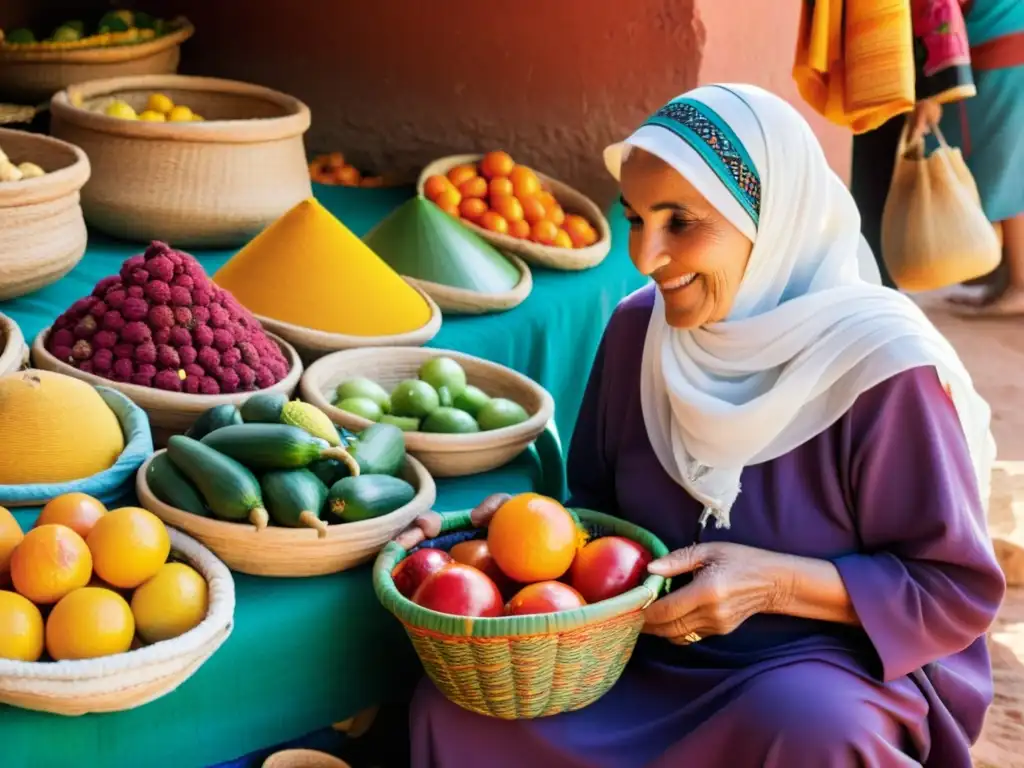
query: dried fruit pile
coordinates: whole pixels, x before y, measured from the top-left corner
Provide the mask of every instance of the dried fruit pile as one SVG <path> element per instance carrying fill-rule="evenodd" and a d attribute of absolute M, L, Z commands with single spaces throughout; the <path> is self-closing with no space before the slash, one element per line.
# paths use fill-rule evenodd
<path fill-rule="evenodd" d="M 90 296 L 80 299 L 56 320 L 45 344 L 50 354 L 80 370 L 115 381 L 177 392 L 208 395 L 227 394 L 268 388 L 287 377 L 290 365 L 277 345 L 266 335 L 257 319 L 229 293 L 214 284 L 195 258 L 156 241 L 144 253 L 125 260 L 118 274 L 100 280 Z"/>

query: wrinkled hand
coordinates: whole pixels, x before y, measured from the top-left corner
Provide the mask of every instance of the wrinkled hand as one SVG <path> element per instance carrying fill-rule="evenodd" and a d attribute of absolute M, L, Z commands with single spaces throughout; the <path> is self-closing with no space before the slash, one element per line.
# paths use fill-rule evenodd
<path fill-rule="evenodd" d="M 674 644 L 686 645 L 708 636 L 729 634 L 753 614 L 779 611 L 784 608 L 790 592 L 786 555 L 727 542 L 711 542 L 677 550 L 652 562 L 648 567 L 651 573 L 668 577 L 688 573 L 694 573 L 691 583 L 656 601 L 646 609 L 643 632 L 665 638 Z"/>
<path fill-rule="evenodd" d="M 440 534 L 442 522 L 442 518 L 440 514 L 432 510 L 419 516 L 403 531 L 393 540 L 406 550 L 411 549 L 426 540 L 434 538 Z M 486 497 L 471 513 L 471 520 L 474 527 L 486 527 L 490 519 L 504 502 L 511 498 L 511 494 L 499 493 Z"/>
<path fill-rule="evenodd" d="M 910 125 L 908 144 L 912 145 L 921 139 L 930 132 L 931 127 L 938 124 L 942 116 L 942 106 L 937 100 L 927 99 L 917 103 L 913 111 L 908 118 Z"/>

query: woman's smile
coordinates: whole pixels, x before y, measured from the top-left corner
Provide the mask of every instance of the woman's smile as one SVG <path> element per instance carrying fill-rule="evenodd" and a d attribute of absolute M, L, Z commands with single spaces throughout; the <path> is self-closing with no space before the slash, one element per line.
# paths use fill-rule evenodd
<path fill-rule="evenodd" d="M 664 280 L 655 280 L 663 294 L 680 292 L 687 287 L 694 283 L 697 276 L 697 272 L 692 272 Z"/>

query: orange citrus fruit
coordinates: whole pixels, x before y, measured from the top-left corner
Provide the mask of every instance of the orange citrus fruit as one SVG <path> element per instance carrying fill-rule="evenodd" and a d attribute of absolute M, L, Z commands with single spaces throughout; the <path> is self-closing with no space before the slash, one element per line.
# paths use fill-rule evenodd
<path fill-rule="evenodd" d="M 434 202 L 439 206 L 443 208 L 449 208 L 453 207 L 457 208 L 462 199 L 461 193 L 453 186 L 449 186 L 448 188 L 441 191 Z"/>
<path fill-rule="evenodd" d="M 572 239 L 564 229 L 558 229 L 552 244 L 553 246 L 563 248 L 568 248 L 570 249 L 574 247 Z"/>
<path fill-rule="evenodd" d="M 445 176 L 439 175 L 432 175 L 425 180 L 424 187 L 424 195 L 430 200 L 436 202 L 442 193 L 446 190 L 452 188 L 452 184 Z"/>
<path fill-rule="evenodd" d="M 488 211 L 481 216 L 479 223 L 480 226 L 491 231 L 502 234 L 507 234 L 509 227 L 507 220 L 495 211 Z"/>
<path fill-rule="evenodd" d="M 345 186 L 359 186 L 361 179 L 361 174 L 358 169 L 349 165 L 345 165 L 335 171 L 334 175 L 337 182 Z"/>
<path fill-rule="evenodd" d="M 491 198 L 502 196 L 510 196 L 514 194 L 514 189 L 511 181 L 506 177 L 495 177 L 490 179 L 488 187 L 488 193 Z"/>
<path fill-rule="evenodd" d="M 438 204 L 438 207 L 443 211 L 453 217 L 458 218 L 460 217 L 460 210 L 458 205 L 447 204 L 443 205 Z"/>
<path fill-rule="evenodd" d="M 462 182 L 458 187 L 460 192 L 464 198 L 483 198 L 487 196 L 488 190 L 488 184 L 486 180 L 479 176 L 475 176 Z"/>
<path fill-rule="evenodd" d="M 544 219 L 533 224 L 531 228 L 531 239 L 539 243 L 549 245 L 553 244 L 558 232 L 558 227 L 551 221 Z"/>
<path fill-rule="evenodd" d="M 129 589 L 137 587 L 155 575 L 166 561 L 170 551 L 170 539 L 165 524 L 149 511 L 136 507 L 126 507 L 111 511 L 97 522 L 86 541 L 91 552 L 96 573 L 104 581 L 116 588 Z"/>
<path fill-rule="evenodd" d="M 0 658 L 31 662 L 38 661 L 42 654 L 44 643 L 44 623 L 40 611 L 30 600 L 14 592 L 0 590 Z"/>
<path fill-rule="evenodd" d="M 208 586 L 204 578 L 190 566 L 180 563 L 167 563 L 149 580 L 135 590 L 130 603 L 138 635 L 149 644 L 179 636 L 199 625 L 206 616 L 208 608 Z"/>
<path fill-rule="evenodd" d="M 346 161 L 342 152 L 331 152 L 324 159 L 326 165 L 331 168 L 337 169 L 346 165 Z"/>
<path fill-rule="evenodd" d="M 0 507 L 0 585 L 10 584 L 10 562 L 12 553 L 25 537 L 14 515 L 4 507 Z"/>
<path fill-rule="evenodd" d="M 84 538 L 88 535 L 96 521 L 107 512 L 106 507 L 98 500 L 86 494 L 77 492 L 60 495 L 45 504 L 33 527 L 49 524 L 59 524 L 67 526 Z"/>
<path fill-rule="evenodd" d="M 71 591 L 85 586 L 91 578 L 93 562 L 90 551 L 82 537 L 66 526 L 51 524 L 31 529 L 13 552 L 10 564 L 12 582 L 16 591 L 39 606 L 55 603 Z"/>
<path fill-rule="evenodd" d="M 123 597 L 110 590 L 93 587 L 84 587 L 68 594 L 54 607 L 46 621 L 45 636 L 47 651 L 54 660 L 87 659 L 123 653 L 130 649 L 135 630 L 134 618 L 131 609 Z"/>
<path fill-rule="evenodd" d="M 524 166 L 516 165 L 508 175 L 513 185 L 515 196 L 521 199 L 525 197 L 530 197 L 536 195 L 540 191 L 540 183 L 538 178 L 534 171 Z"/>
<path fill-rule="evenodd" d="M 539 190 L 535 196 L 539 200 L 546 210 L 558 205 L 559 204 L 553 195 L 548 190 Z"/>
<path fill-rule="evenodd" d="M 491 206 L 492 210 L 501 215 L 510 224 L 517 221 L 523 220 L 524 213 L 522 205 L 517 198 L 510 196 L 500 196 L 491 198 Z"/>
<path fill-rule="evenodd" d="M 463 218 L 476 223 L 488 209 L 486 202 L 479 198 L 464 198 L 459 206 L 459 213 Z"/>
<path fill-rule="evenodd" d="M 457 165 L 448 171 L 447 177 L 454 186 L 458 187 L 465 181 L 478 175 L 476 168 L 472 165 Z"/>
<path fill-rule="evenodd" d="M 529 237 L 531 230 L 530 224 L 524 220 L 513 221 L 509 223 L 509 234 L 514 237 L 522 239 L 525 239 Z"/>
<path fill-rule="evenodd" d="M 563 506 L 553 499 L 534 493 L 525 493 L 514 497 L 504 503 L 493 516 L 488 526 L 487 543 L 492 557 L 503 572 L 515 581 L 526 583 L 557 579 L 566 573 L 570 567 L 580 542 L 580 534 L 573 518 Z"/>
<path fill-rule="evenodd" d="M 536 197 L 529 197 L 525 198 L 519 198 L 524 212 L 524 219 L 531 224 L 541 221 L 546 218 L 546 210 L 542 202 Z"/>
<path fill-rule="evenodd" d="M 586 242 L 593 228 L 589 222 L 582 216 L 575 214 L 566 215 L 563 227 L 570 237 L 574 245 L 581 248 Z"/>
<path fill-rule="evenodd" d="M 556 204 L 546 207 L 546 218 L 551 221 L 560 228 L 563 224 L 565 219 L 565 213 L 561 206 L 556 203 Z"/>
<path fill-rule="evenodd" d="M 510 155 L 503 151 L 493 151 L 484 155 L 479 164 L 481 174 L 488 179 L 508 176 L 512 171 L 515 165 L 514 161 Z"/>

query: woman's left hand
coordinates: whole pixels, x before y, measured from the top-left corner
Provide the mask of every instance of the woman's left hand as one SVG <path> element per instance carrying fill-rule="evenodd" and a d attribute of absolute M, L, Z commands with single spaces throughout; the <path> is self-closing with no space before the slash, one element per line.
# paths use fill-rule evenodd
<path fill-rule="evenodd" d="M 646 609 L 643 632 L 663 637 L 676 644 L 690 644 L 708 636 L 729 634 L 753 614 L 783 611 L 790 589 L 786 555 L 728 542 L 710 542 L 678 550 L 652 562 L 648 570 L 652 573 L 668 577 L 688 573 L 694 573 L 692 582 L 656 601 Z"/>

